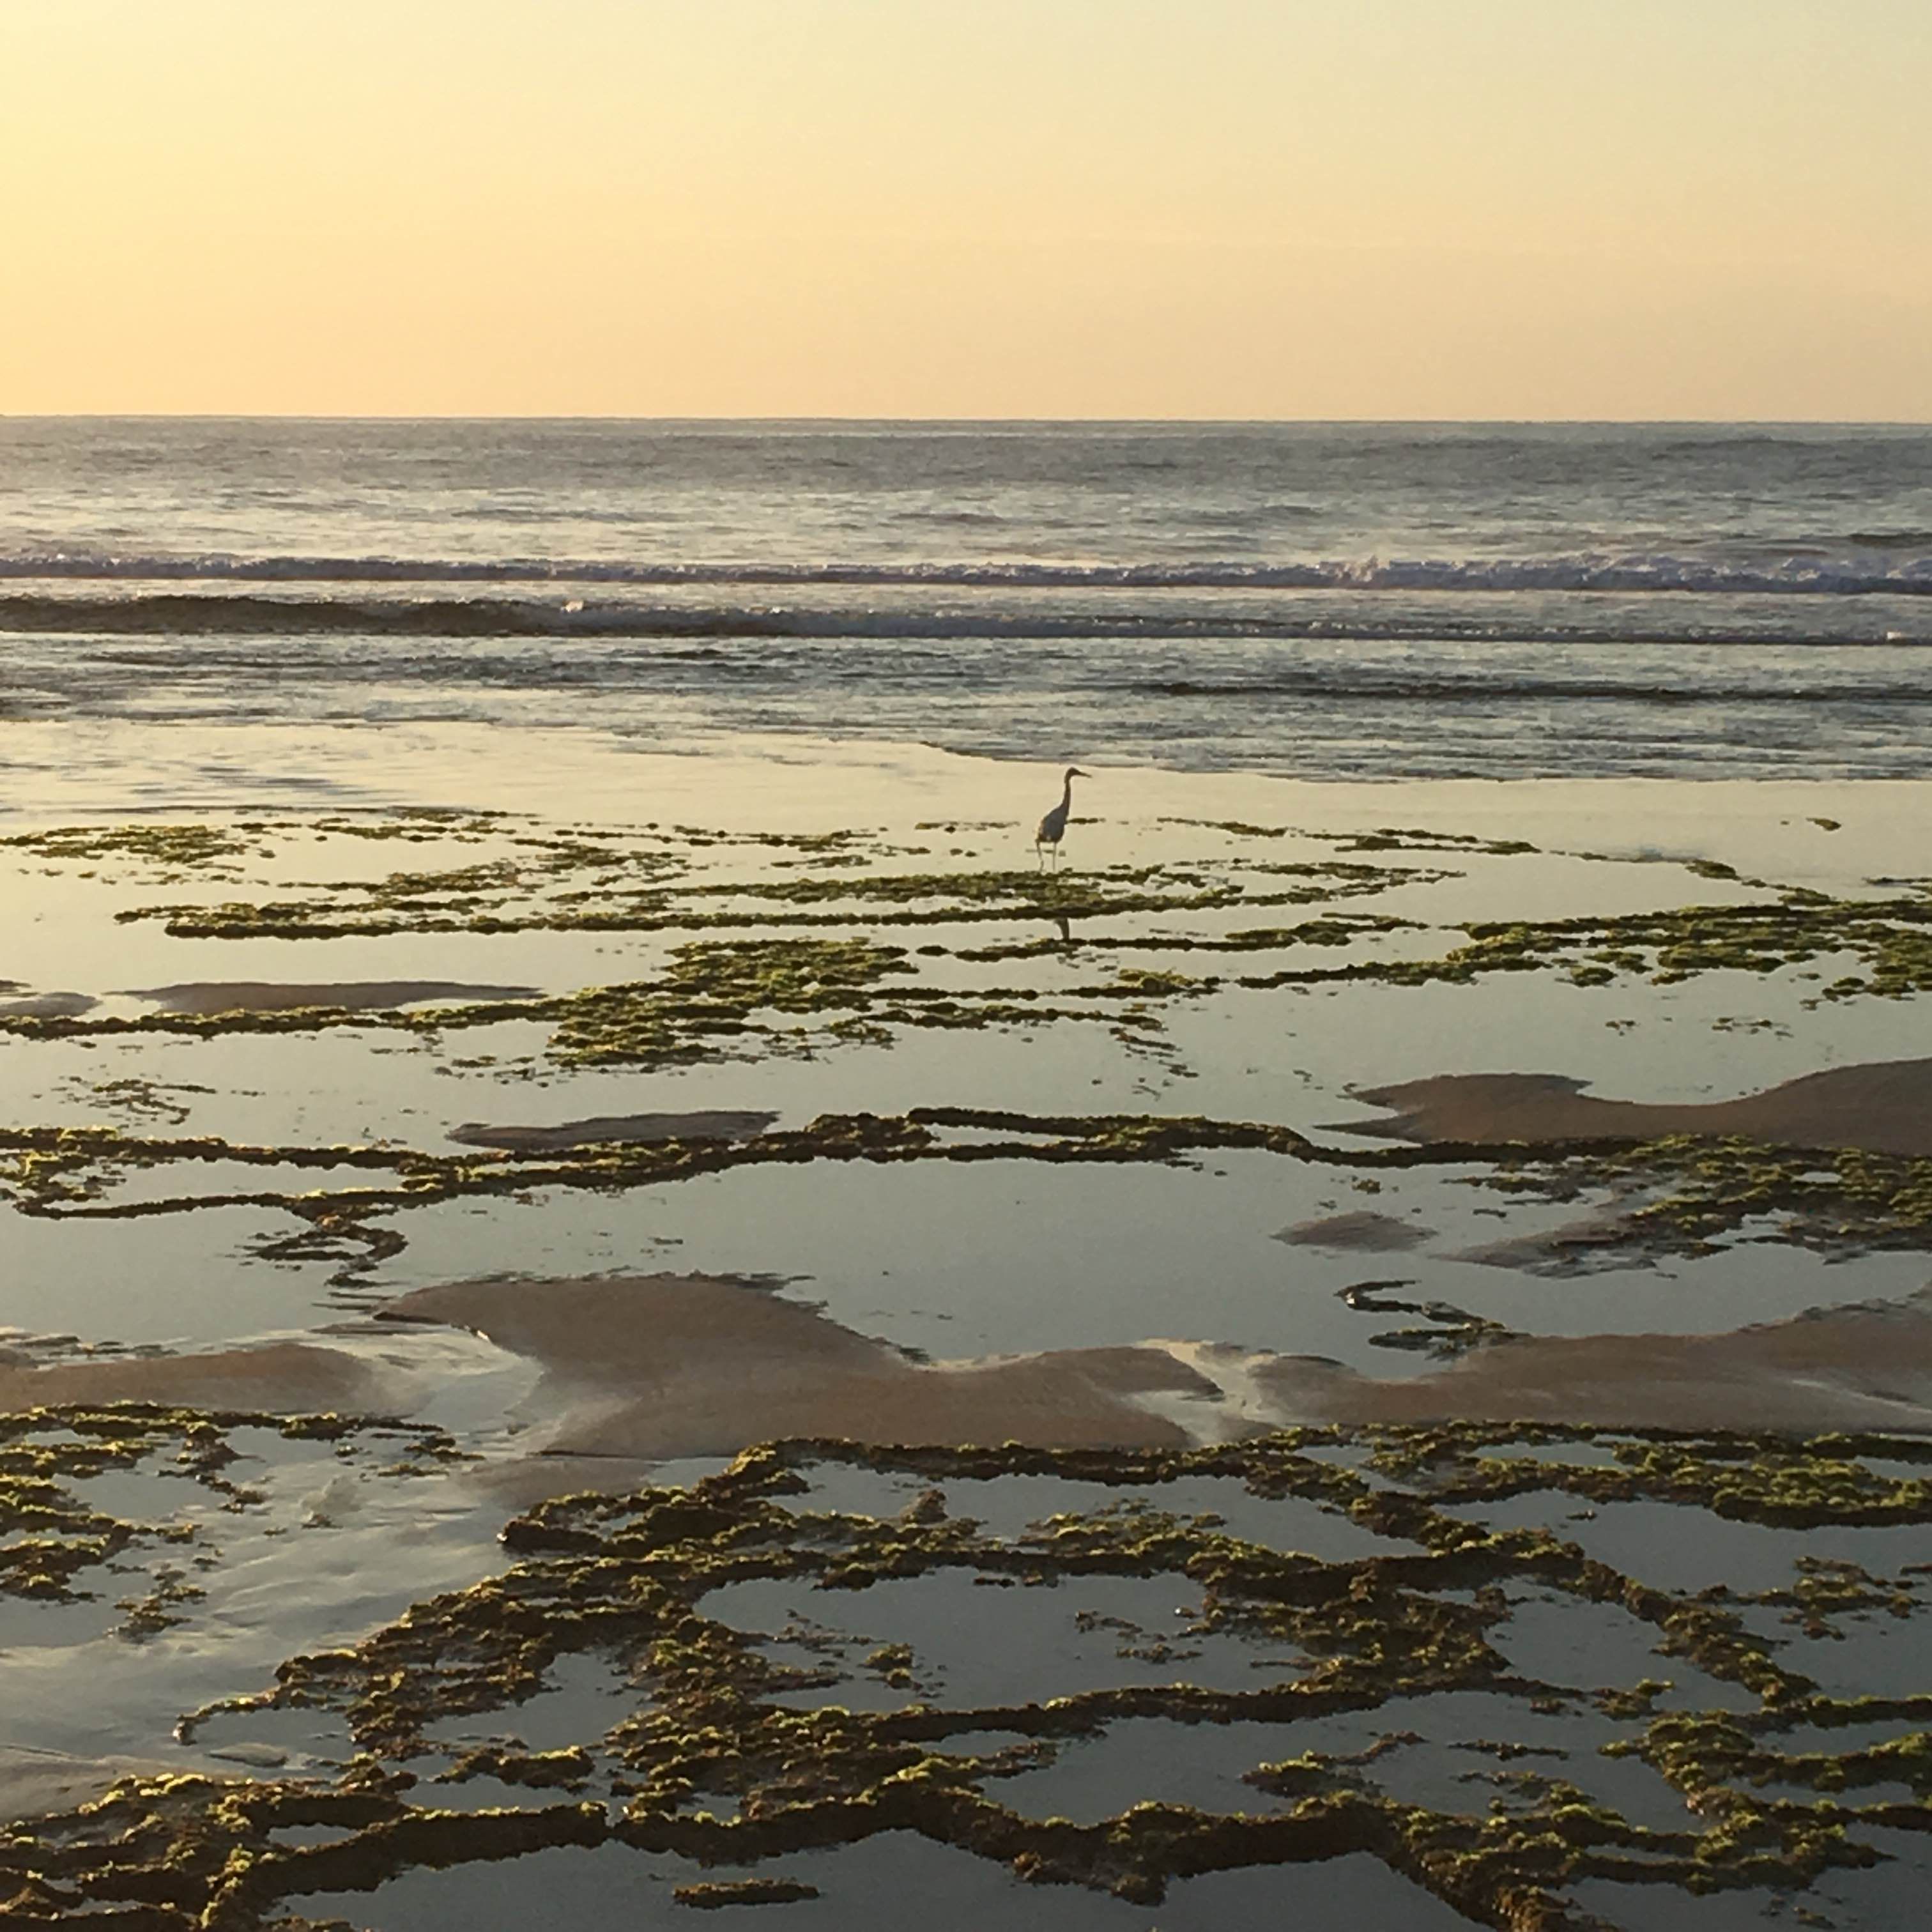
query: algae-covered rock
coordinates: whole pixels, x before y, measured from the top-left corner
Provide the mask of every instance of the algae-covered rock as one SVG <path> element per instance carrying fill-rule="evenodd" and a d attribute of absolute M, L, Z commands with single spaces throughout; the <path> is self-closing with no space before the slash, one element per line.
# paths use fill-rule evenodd
<path fill-rule="evenodd" d="M 1367 1854 L 1480 1923 L 1559 1928 L 1581 1924 L 1570 1894 L 1584 1880 L 1617 1880 L 1690 1898 L 1724 1888 L 1799 1899 L 1820 1876 L 1871 1862 L 1870 1829 L 1898 1828 L 1924 1805 L 1932 1688 L 1900 1678 L 1860 1701 L 1828 1695 L 1790 1664 L 1755 1615 L 1916 1619 L 1928 1612 L 1924 1581 L 1794 1559 L 1791 1586 L 1748 1595 L 1664 1588 L 1564 1534 L 1563 1499 L 1649 1504 L 1684 1514 L 1688 1549 L 1706 1510 L 1777 1526 L 1802 1492 L 1810 1521 L 1857 1522 L 1908 1442 L 1637 1436 L 1471 1424 L 1425 1429 L 1302 1430 L 1243 1444 L 1184 1451 L 897 1450 L 826 1441 L 760 1448 L 692 1486 L 556 1499 L 512 1522 L 506 1572 L 427 1601 L 358 1643 L 286 1660 L 269 1689 L 219 1708 L 333 1709 L 347 1718 L 359 1755 L 334 1778 L 128 1778 L 88 1810 L 18 1827 L 0 1851 L 0 1878 L 31 1912 L 152 1899 L 155 1925 L 254 1928 L 321 1892 L 376 1891 L 392 1875 L 566 1846 L 622 1845 L 696 1867 L 678 1898 L 699 1909 L 805 1898 L 813 1889 L 782 1871 L 709 1880 L 703 1866 L 746 1867 L 910 1831 L 1041 1882 L 1086 1886 L 1147 1905 L 1196 1874 Z M 1148 1798 L 1087 1823 L 1030 1806 L 1026 1783 L 1164 1726 L 1208 1737 L 1322 1738 L 1309 1749 L 1256 1752 L 1244 1780 L 1271 1809 Z M 453 1720 L 508 1726 L 566 1663 L 598 1658 L 629 1693 L 604 1706 L 608 1728 L 556 1749 L 439 1743 Z M 1103 1483 L 1135 1506 L 1061 1508 L 1004 1532 L 946 1504 L 968 1490 Z M 816 1487 L 862 1472 L 924 1485 L 914 1503 L 887 1517 L 820 1507 Z M 447 1811 L 434 1793 L 482 1776 L 532 1791 L 526 1807 Z M 1034 1694 L 991 1702 L 946 1690 L 988 1670 L 1034 1672 Z M 1010 1653 L 1012 1617 L 1038 1630 L 1046 1616 L 1086 1651 Z M 1406 1792 L 1447 1751 L 1468 1802 L 1419 1803 Z M 1095 1593 L 1142 1588 L 1172 1632 L 1093 1604 Z M 748 1620 L 740 1602 L 811 1606 L 777 1629 Z M 1532 1496 L 1550 1499 L 1553 1530 L 1503 1526 Z M 915 1606 L 934 1590 L 972 1612 L 937 1622 Z M 1218 1485 L 1240 1520 L 1197 1507 L 1203 1484 Z M 324 1841 L 292 1846 L 278 1834 L 292 1826 L 332 1828 Z M 1364 1537 L 1355 1554 L 1307 1548 L 1342 1533 Z M 1076 1654 L 1085 1673 L 1054 1688 Z"/>

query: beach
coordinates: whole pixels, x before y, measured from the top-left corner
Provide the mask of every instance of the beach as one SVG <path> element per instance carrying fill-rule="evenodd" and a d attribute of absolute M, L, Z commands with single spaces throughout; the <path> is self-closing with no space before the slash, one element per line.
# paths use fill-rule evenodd
<path fill-rule="evenodd" d="M 631 616 L 586 630 L 587 539 L 520 656 L 503 641 L 502 544 L 279 526 L 214 501 L 161 560 L 153 528 L 63 580 L 47 540 L 9 567 L 66 616 L 0 594 L 14 657 L 0 823 L 0 1889 L 10 1921 L 140 1927 L 681 1925 L 700 1910 L 788 1927 L 955 1927 L 1497 1926 L 1726 1932 L 1800 1911 L 1848 1928 L 1906 1923 L 1926 1876 L 1932 1442 L 1932 1069 L 1920 1016 L 1932 982 L 1931 805 L 1910 710 L 1924 566 L 1902 536 L 1848 589 L 1791 587 L 1816 560 L 1700 555 L 1721 584 L 1632 590 L 1628 559 L 1448 590 L 1403 572 L 1268 584 L 1161 557 L 1165 665 L 1052 716 L 1075 602 L 1097 662 L 1121 560 L 1081 552 L 1083 582 L 881 578 L 870 554 L 758 594 L 836 609 L 836 651 L 799 622 L 730 630 L 701 693 L 652 682 L 679 650 L 663 610 L 719 599 L 700 572 L 622 590 Z M 1245 693 L 1202 697 L 1263 620 L 1355 679 L 1303 702 Z M 1382 723 L 1363 666 L 1427 649 L 1478 682 Z M 1572 697 L 1520 688 L 1483 723 L 1484 682 L 1568 622 Z M 934 586 L 976 604 L 952 656 L 991 683 L 980 712 L 944 694 Z M 1665 612 L 1710 598 L 1660 700 L 1650 665 Z M 782 550 L 717 472 L 710 532 Z M 1034 842 L 1070 760 L 1084 772 L 1059 848 Z M 218 622 L 159 602 L 182 577 L 208 602 L 271 595 Z M 1125 546 L 1177 514 L 1172 496 L 1122 517 Z M 865 667 L 893 638 L 926 670 Z M 374 565 L 435 550 L 443 578 Z M 1081 733 L 1139 707 L 1124 743 Z"/>

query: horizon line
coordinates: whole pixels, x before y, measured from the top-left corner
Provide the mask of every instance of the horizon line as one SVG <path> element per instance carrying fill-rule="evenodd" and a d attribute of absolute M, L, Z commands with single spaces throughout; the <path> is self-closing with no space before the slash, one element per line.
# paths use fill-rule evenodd
<path fill-rule="evenodd" d="M 1932 417 L 1504 416 L 908 416 L 736 413 L 648 415 L 617 412 L 526 412 L 181 410 L 0 411 L 0 422 L 147 422 L 366 423 L 712 424 L 981 428 L 1496 428 L 1932 429 Z"/>

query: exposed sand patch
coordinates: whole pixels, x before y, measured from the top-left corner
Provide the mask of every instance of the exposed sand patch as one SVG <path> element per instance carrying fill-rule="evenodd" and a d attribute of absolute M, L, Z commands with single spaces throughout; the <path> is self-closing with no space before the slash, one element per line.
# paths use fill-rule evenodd
<path fill-rule="evenodd" d="M 1646 1266 L 1652 1258 L 1640 1237 L 1637 1222 L 1613 1213 L 1606 1212 L 1574 1220 L 1544 1232 L 1507 1238 L 1458 1250 L 1448 1258 L 1461 1262 L 1551 1275 L 1574 1274 L 1589 1268 Z"/>
<path fill-rule="evenodd" d="M 1733 1136 L 1772 1144 L 1816 1148 L 1851 1148 L 1910 1156 L 1932 1155 L 1932 1059 L 1916 1059 L 1826 1069 L 1738 1099 L 1708 1103 L 1650 1104 L 1598 1097 L 1580 1091 L 1583 1083 L 1556 1075 L 1526 1073 L 1442 1076 L 1361 1092 L 1360 1100 L 1395 1112 L 1388 1120 L 1348 1124 L 1348 1132 L 1412 1140 L 1544 1142 L 1614 1136 L 1650 1138 L 1674 1134 Z"/>
<path fill-rule="evenodd" d="M 759 1441 L 785 1436 L 836 1436 L 918 1446 L 1018 1442 L 1052 1448 L 1183 1446 L 1190 1432 L 1138 1402 L 1136 1397 L 1216 1399 L 1216 1384 L 1160 1347 L 1101 1348 L 979 1363 L 925 1365 L 772 1292 L 718 1277 L 660 1275 L 596 1280 L 458 1282 L 415 1291 L 384 1308 L 392 1318 L 454 1323 L 542 1362 L 547 1372 L 532 1403 L 560 1415 L 546 1446 L 558 1454 L 658 1458 L 730 1454 Z"/>
<path fill-rule="evenodd" d="M 1284 1419 L 1352 1424 L 1453 1420 L 1542 1421 L 1588 1427 L 1796 1431 L 1870 1429 L 1932 1433 L 1932 1291 L 1903 1303 L 1856 1305 L 1723 1334 L 1510 1339 L 1478 1349 L 1450 1366 L 1403 1380 L 1374 1380 L 1330 1360 L 1283 1356 L 1257 1362 L 1251 1373 Z"/>
<path fill-rule="evenodd" d="M 98 1798 L 121 1779 L 134 1776 L 179 1775 L 184 1766 L 179 1762 L 117 1756 L 89 1758 L 0 1744 L 0 1821 L 9 1822 L 50 1814 L 64 1814 Z"/>
<path fill-rule="evenodd" d="M 129 996 L 152 1001 L 164 1012 L 200 1016 L 232 1012 L 268 1012 L 319 1008 L 353 1010 L 392 1009 L 432 1000 L 510 1000 L 535 998 L 538 990 L 530 987 L 432 981 L 393 981 L 330 982 L 196 982 L 147 989 L 131 989 Z"/>
<path fill-rule="evenodd" d="M 397 1391 L 394 1381 L 372 1364 L 341 1349 L 305 1342 L 280 1342 L 196 1354 L 62 1360 L 38 1368 L 0 1362 L 0 1412 L 14 1412 L 62 1403 L 128 1401 L 218 1409 L 245 1408 L 283 1413 L 320 1410 L 364 1414 L 392 1412 Z"/>
<path fill-rule="evenodd" d="M 88 1012 L 99 1004 L 94 997 L 74 992 L 54 992 L 0 1001 L 0 1018 L 55 1018 L 74 1017 Z M 12 990 L 10 986 L 0 990 Z"/>
<path fill-rule="evenodd" d="M 539 1365 L 542 1374 L 526 1406 L 543 1422 L 528 1440 L 549 1460 L 574 1458 L 572 1486 L 593 1487 L 611 1464 L 733 1454 L 762 1440 L 829 1436 L 920 1447 L 1019 1443 L 1046 1448 L 1170 1448 L 1302 1423 L 1549 1422 L 1586 1427 L 1814 1432 L 1862 1428 L 1932 1434 L 1932 1288 L 1901 1303 L 1860 1304 L 1721 1334 L 1510 1339 L 1478 1348 L 1454 1364 L 1406 1378 L 1371 1378 L 1328 1359 L 1181 1342 L 1062 1350 L 1012 1358 L 925 1364 L 771 1292 L 724 1278 L 664 1275 L 611 1280 L 464 1282 L 417 1290 L 385 1307 L 388 1318 L 468 1329 Z M 394 1414 L 437 1379 L 425 1364 L 409 1369 L 364 1350 L 288 1340 L 202 1354 L 0 1365 L 0 1412 L 62 1403 L 128 1400 L 216 1408 Z"/>
<path fill-rule="evenodd" d="M 1436 1231 L 1373 1210 L 1358 1210 L 1301 1222 L 1281 1230 L 1273 1238 L 1291 1245 L 1358 1252 L 1394 1252 L 1415 1247 L 1430 1238 Z"/>
<path fill-rule="evenodd" d="M 386 1306 L 388 1317 L 470 1328 L 544 1367 L 532 1406 L 550 1419 L 543 1446 L 557 1456 L 653 1460 L 727 1454 L 775 1437 L 838 1437 L 910 1446 L 1022 1443 L 1046 1448 L 1167 1448 L 1306 1422 L 1351 1424 L 1460 1419 L 1552 1422 L 1594 1427 L 1793 1431 L 1870 1428 L 1932 1433 L 1932 1290 L 1903 1304 L 1866 1304 L 1720 1334 L 1514 1339 L 1479 1348 L 1450 1366 L 1404 1379 L 1372 1379 L 1325 1359 L 1178 1342 L 1058 1351 L 1017 1358 L 926 1365 L 771 1292 L 718 1277 L 662 1275 L 613 1280 L 460 1282 L 418 1290 Z"/>
<path fill-rule="evenodd" d="M 465 1123 L 450 1129 L 448 1138 L 460 1143 L 522 1154 L 549 1153 L 603 1142 L 641 1142 L 668 1140 L 740 1140 L 761 1133 L 779 1118 L 775 1112 L 713 1110 L 680 1113 L 657 1113 L 585 1118 L 548 1126 Z"/>

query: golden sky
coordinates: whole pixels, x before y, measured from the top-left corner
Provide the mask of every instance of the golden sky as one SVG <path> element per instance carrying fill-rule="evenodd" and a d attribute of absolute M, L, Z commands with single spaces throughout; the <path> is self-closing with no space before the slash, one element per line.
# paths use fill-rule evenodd
<path fill-rule="evenodd" d="M 1932 0 L 0 0 L 0 411 L 1066 417 L 1932 418 Z"/>

